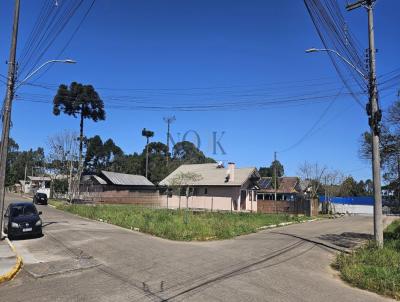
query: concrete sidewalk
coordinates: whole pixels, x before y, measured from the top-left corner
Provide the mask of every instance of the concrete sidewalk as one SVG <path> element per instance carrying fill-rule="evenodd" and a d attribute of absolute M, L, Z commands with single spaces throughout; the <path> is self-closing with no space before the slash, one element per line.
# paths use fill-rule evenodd
<path fill-rule="evenodd" d="M 0 283 L 8 281 L 12 279 L 18 272 L 22 266 L 22 259 L 17 253 L 14 247 L 7 237 L 6 239 L 0 241 Z"/>

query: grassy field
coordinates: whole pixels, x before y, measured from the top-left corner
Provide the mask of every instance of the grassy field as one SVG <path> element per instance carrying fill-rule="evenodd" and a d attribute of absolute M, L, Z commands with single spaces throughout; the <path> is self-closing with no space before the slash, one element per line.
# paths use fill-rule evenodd
<path fill-rule="evenodd" d="M 333 266 L 340 271 L 343 279 L 355 286 L 365 289 L 400 300 L 400 219 L 390 225 L 385 231 L 384 235 L 385 239 L 383 249 L 378 249 L 375 245 L 371 243 L 363 247 L 356 250 L 351 255 L 339 254 Z"/>
<path fill-rule="evenodd" d="M 256 232 L 258 228 L 263 226 L 277 224 L 285 222 L 299 222 L 309 219 L 305 217 L 294 217 L 286 215 L 274 215 L 251 213 L 238 213 L 196 212 L 182 210 L 150 209 L 128 205 L 68 205 L 61 202 L 51 201 L 48 202 L 57 208 L 80 216 L 113 224 L 130 229 L 139 229 L 139 231 L 160 237 L 175 240 L 187 241 L 194 240 L 214 240 L 231 238 L 240 235 Z"/>

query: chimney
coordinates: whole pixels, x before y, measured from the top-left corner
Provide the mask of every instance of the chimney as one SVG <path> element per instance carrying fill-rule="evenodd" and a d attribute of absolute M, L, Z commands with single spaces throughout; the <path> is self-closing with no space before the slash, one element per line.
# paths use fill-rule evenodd
<path fill-rule="evenodd" d="M 232 181 L 232 183 L 235 179 L 235 163 L 231 162 L 229 162 L 228 165 L 229 181 Z"/>

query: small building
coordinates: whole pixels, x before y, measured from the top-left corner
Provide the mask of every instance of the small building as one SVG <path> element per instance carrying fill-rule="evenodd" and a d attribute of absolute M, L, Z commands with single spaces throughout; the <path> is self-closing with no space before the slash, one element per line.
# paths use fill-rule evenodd
<path fill-rule="evenodd" d="M 21 180 L 19 181 L 21 185 L 21 192 L 27 194 L 34 194 L 37 192 L 41 193 L 45 193 L 48 197 L 50 196 L 51 184 L 51 178 L 47 176 L 28 176 L 26 182 L 25 180 Z"/>
<path fill-rule="evenodd" d="M 276 192 L 275 191 L 272 177 L 263 177 L 258 181 L 259 189 L 257 195 L 257 200 L 275 200 L 275 193 L 277 197 L 277 200 L 284 201 L 293 201 L 302 196 L 303 192 L 300 181 L 298 177 L 279 177 L 277 183 L 277 188 Z"/>
<path fill-rule="evenodd" d="M 256 202 L 256 192 L 258 189 L 257 182 L 260 177 L 256 167 L 242 168 L 237 168 L 234 163 L 229 163 L 226 168 L 220 163 L 207 163 L 203 164 L 183 164 L 159 183 L 160 186 L 169 187 L 177 186 L 174 180 L 185 174 L 198 175 L 197 179 L 181 185 L 190 188 L 190 198 L 186 201 L 191 203 L 191 208 L 214 210 L 224 210 L 251 211 L 257 208 L 253 203 Z M 171 196 L 169 207 L 174 207 L 173 203 L 177 200 L 176 196 Z M 179 203 L 181 198 L 183 194 L 179 194 Z"/>
<path fill-rule="evenodd" d="M 96 192 L 119 191 L 132 191 L 155 192 L 157 187 L 145 177 L 141 175 L 137 175 L 121 173 L 105 171 L 101 171 L 98 175 L 83 175 L 81 179 L 80 186 L 80 193 L 91 192 Z"/>

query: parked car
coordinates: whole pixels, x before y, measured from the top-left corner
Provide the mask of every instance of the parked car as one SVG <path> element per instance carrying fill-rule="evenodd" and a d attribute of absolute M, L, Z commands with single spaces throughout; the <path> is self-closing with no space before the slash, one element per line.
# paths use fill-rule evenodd
<path fill-rule="evenodd" d="M 48 201 L 47 196 L 45 193 L 35 193 L 35 195 L 33 197 L 33 203 L 38 204 L 40 204 L 47 205 Z"/>
<path fill-rule="evenodd" d="M 27 235 L 31 235 L 42 236 L 42 221 L 39 215 L 43 212 L 37 211 L 36 207 L 33 203 L 27 202 L 18 202 L 16 203 L 11 203 L 8 207 L 5 213 L 4 218 L 4 230 L 7 234 L 9 238 L 13 238 L 22 236 Z"/>

